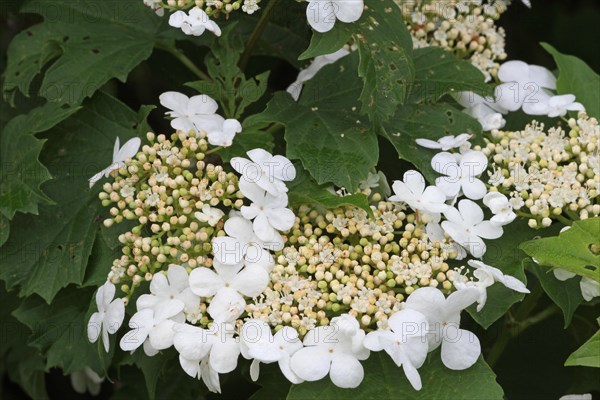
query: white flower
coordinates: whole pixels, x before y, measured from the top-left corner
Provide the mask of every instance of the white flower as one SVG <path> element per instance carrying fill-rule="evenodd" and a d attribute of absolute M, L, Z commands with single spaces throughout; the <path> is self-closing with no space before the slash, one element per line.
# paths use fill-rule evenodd
<path fill-rule="evenodd" d="M 201 377 L 210 391 L 220 393 L 219 373 L 229 373 L 235 369 L 240 352 L 240 344 L 233 338 L 234 330 L 234 325 L 226 323 L 213 323 L 208 330 L 185 324 L 179 324 L 172 327 L 175 333 L 174 340 L 174 346 L 180 354 L 179 359 L 183 370 L 192 377 Z"/>
<path fill-rule="evenodd" d="M 157 354 L 159 350 L 167 349 L 173 345 L 174 332 L 173 328 L 177 323 L 181 323 L 185 321 L 185 317 L 181 311 L 181 307 L 176 302 L 164 302 L 156 305 L 156 308 L 145 308 L 137 311 L 131 318 L 129 322 L 130 331 L 125 334 L 121 339 L 120 344 L 121 349 L 125 351 L 133 351 L 142 345 L 146 355 L 153 356 Z"/>
<path fill-rule="evenodd" d="M 244 3 L 241 10 L 250 15 L 254 13 L 256 11 L 260 9 L 260 8 L 257 3 L 257 0 L 244 0 Z"/>
<path fill-rule="evenodd" d="M 389 201 L 396 202 L 403 202 L 409 205 L 413 210 L 431 213 L 441 213 L 449 207 L 445 204 L 446 196 L 443 191 L 435 186 L 431 186 L 425 187 L 425 179 L 418 171 L 412 170 L 404 172 L 403 181 L 394 181 L 392 188 L 394 192 L 394 196 L 389 197 Z"/>
<path fill-rule="evenodd" d="M 478 120 L 484 131 L 489 131 L 495 129 L 499 129 L 503 128 L 506 122 L 501 113 L 506 111 L 504 109 L 496 105 L 494 98 L 485 97 L 485 98 L 473 92 L 464 91 L 456 94 L 454 97 L 465 109 L 462 111 Z"/>
<path fill-rule="evenodd" d="M 283 249 L 284 246 L 282 237 L 278 234 L 269 242 L 264 242 L 257 237 L 254 231 L 252 222 L 242 217 L 232 213 L 224 225 L 224 229 L 228 236 L 217 237 L 212 240 L 214 258 L 221 263 L 229 265 L 237 265 L 241 263 L 248 265 L 260 265 L 270 273 L 274 265 L 274 261 L 270 253 L 263 249 L 269 249 L 276 251 Z"/>
<path fill-rule="evenodd" d="M 202 212 L 196 212 L 194 215 L 199 221 L 208 223 L 209 225 L 214 227 L 223 217 L 225 215 L 223 211 L 217 208 L 212 207 L 208 204 L 204 204 L 202 208 Z"/>
<path fill-rule="evenodd" d="M 162 0 L 143 0 L 144 5 L 145 5 L 152 9 L 157 15 L 162 17 L 164 14 L 164 9 L 162 6 Z"/>
<path fill-rule="evenodd" d="M 390 330 L 379 330 L 371 332 L 365 337 L 364 343 L 365 347 L 372 351 L 378 351 L 385 350 L 398 367 L 402 367 L 407 378 L 415 390 L 420 390 L 422 387 L 421 379 L 417 369 L 421 367 L 426 359 L 428 351 L 428 343 L 426 339 L 428 329 L 427 318 L 420 312 L 408 309 L 404 309 L 395 313 L 389 318 L 388 323 Z"/>
<path fill-rule="evenodd" d="M 540 96 L 544 95 L 542 88 L 551 89 L 556 89 L 556 77 L 547 69 L 543 67 L 534 65 L 529 65 L 521 61 L 509 61 L 502 64 L 498 71 L 498 78 L 502 83 L 496 87 L 496 109 L 503 109 L 503 113 L 510 111 L 515 111 L 522 107 L 524 102 L 533 103 L 539 101 Z"/>
<path fill-rule="evenodd" d="M 594 298 L 600 296 L 600 283 L 588 277 L 582 277 L 580 283 L 580 287 L 582 295 L 585 300 L 589 302 Z"/>
<path fill-rule="evenodd" d="M 206 131 L 209 144 L 216 146 L 222 146 L 226 147 L 231 145 L 236 133 L 241 132 L 242 128 L 240 122 L 234 119 L 225 119 L 216 113 L 218 106 L 215 100 L 208 96 L 203 94 L 189 97 L 181 93 L 172 91 L 163 93 L 159 97 L 160 103 L 166 108 L 171 109 L 166 114 L 173 118 L 170 125 L 175 129 L 187 133 L 191 131 L 195 132 Z"/>
<path fill-rule="evenodd" d="M 158 311 L 158 309 L 166 306 L 173 310 L 174 314 L 184 311 L 187 313 L 195 313 L 198 309 L 200 305 L 200 299 L 194 295 L 189 287 L 189 277 L 185 268 L 178 265 L 170 264 L 166 275 L 162 273 L 155 273 L 150 284 L 150 290 L 151 294 L 144 294 L 139 297 L 136 302 L 137 311 L 148 308 Z"/>
<path fill-rule="evenodd" d="M 101 390 L 101 385 L 105 378 L 101 377 L 97 374 L 89 367 L 86 367 L 82 370 L 73 372 L 70 376 L 71 385 L 75 391 L 80 394 L 84 394 L 88 392 L 93 396 L 97 396 Z"/>
<path fill-rule="evenodd" d="M 307 68 L 300 71 L 296 79 L 286 90 L 292 96 L 295 101 L 298 101 L 303 88 L 303 84 L 311 79 L 325 66 L 333 63 L 351 53 L 347 48 L 341 48 L 341 49 L 333 53 L 315 57 L 311 63 Z"/>
<path fill-rule="evenodd" d="M 219 127 L 213 130 L 207 131 L 207 139 L 209 143 L 214 146 L 218 146 L 227 147 L 231 146 L 234 138 L 236 134 L 242 132 L 242 127 L 238 120 L 232 119 L 225 119 Z"/>
<path fill-rule="evenodd" d="M 133 138 L 129 140 L 120 148 L 120 139 L 117 137 L 114 145 L 112 163 L 111 165 L 96 174 L 89 179 L 89 186 L 90 188 L 103 177 L 108 177 L 111 172 L 124 166 L 126 160 L 134 157 L 139 149 L 141 142 L 140 138 Z"/>
<path fill-rule="evenodd" d="M 479 281 L 455 281 L 454 284 L 458 290 L 463 290 L 467 288 L 476 288 L 479 292 L 477 311 L 479 312 L 484 307 L 487 300 L 487 288 L 491 286 L 496 282 L 501 283 L 508 288 L 521 293 L 531 293 L 522 282 L 516 278 L 510 275 L 504 275 L 501 270 L 478 261 L 469 259 L 468 264 L 476 270 L 472 273 Z"/>
<path fill-rule="evenodd" d="M 406 302 L 406 308 L 420 312 L 427 318 L 429 326 L 429 351 L 433 350 L 441 345 L 441 358 L 445 366 L 454 370 L 463 370 L 472 366 L 480 356 L 481 350 L 479 339 L 471 332 L 460 328 L 460 312 L 478 300 L 479 292 L 474 289 L 459 290 L 451 294 L 446 299 L 440 290 L 432 287 L 426 287 L 415 290 L 408 298 Z"/>
<path fill-rule="evenodd" d="M 363 0 L 307 0 L 308 4 L 306 12 L 308 22 L 315 31 L 320 32 L 326 32 L 332 29 L 337 19 L 345 23 L 349 23 L 357 21 L 361 16 L 364 8 L 364 4 Z"/>
<path fill-rule="evenodd" d="M 422 138 L 416 139 L 416 143 L 421 146 L 426 148 L 435 149 L 439 149 L 445 151 L 452 149 L 461 147 L 464 143 L 468 141 L 472 135 L 470 134 L 464 133 L 457 136 L 449 135 L 441 138 L 435 141 L 428 139 Z"/>
<path fill-rule="evenodd" d="M 170 16 L 169 21 L 169 25 L 176 28 L 179 28 L 187 35 L 199 36 L 203 34 L 205 30 L 211 31 L 217 36 L 221 36 L 221 31 L 218 25 L 208 17 L 208 15 L 200 8 L 196 6 L 191 9 L 187 15 L 184 11 L 177 11 Z"/>
<path fill-rule="evenodd" d="M 98 311 L 92 314 L 87 326 L 87 331 L 88 339 L 91 343 L 95 343 L 102 331 L 102 339 L 106 353 L 109 352 L 110 341 L 108 335 L 116 333 L 123 321 L 125 314 L 125 308 L 123 300 L 120 298 L 113 300 L 116 288 L 113 284 L 107 281 L 104 285 L 99 288 L 96 293 L 96 303 Z"/>
<path fill-rule="evenodd" d="M 239 187 L 240 191 L 244 196 L 252 201 L 251 206 L 242 206 L 241 211 L 243 217 L 249 220 L 253 220 L 253 229 L 258 238 L 264 241 L 272 241 L 275 236 L 280 234 L 276 231 L 286 231 L 293 227 L 295 217 L 294 212 L 287 208 L 288 199 L 286 194 L 271 195 L 256 184 L 243 179 L 239 181 Z"/>
<path fill-rule="evenodd" d="M 244 323 L 240 336 L 241 340 L 241 347 L 242 355 L 248 359 L 253 359 L 250 369 L 251 380 L 256 381 L 259 375 L 260 362 L 267 363 L 277 362 L 284 376 L 291 382 L 295 384 L 299 384 L 303 381 L 291 370 L 290 363 L 291 356 L 297 351 L 303 347 L 302 343 L 298 337 L 298 333 L 294 328 L 286 326 L 281 329 L 273 336 L 270 326 L 266 322 L 256 319 L 250 319 Z"/>
<path fill-rule="evenodd" d="M 214 321 L 229 321 L 234 320 L 241 315 L 245 308 L 246 303 L 242 295 L 250 297 L 255 297 L 262 293 L 268 285 L 269 275 L 264 268 L 257 266 L 251 266 L 243 268 L 222 264 L 217 261 L 213 264 L 216 272 L 206 267 L 196 268 L 191 272 L 189 280 L 192 292 L 201 297 L 213 297 L 207 310 Z"/>
<path fill-rule="evenodd" d="M 347 315 L 333 318 L 329 326 L 321 326 L 308 331 L 303 341 L 304 347 L 293 354 L 291 361 L 291 368 L 296 375 L 306 381 L 318 381 L 329 374 L 332 381 L 336 386 L 343 388 L 355 388 L 362 382 L 364 375 L 363 368 L 359 361 L 367 359 L 370 352 L 362 345 L 366 333 L 359 328 L 358 322 L 354 317 Z"/>
<path fill-rule="evenodd" d="M 500 226 L 506 225 L 512 222 L 516 217 L 511 204 L 506 196 L 500 193 L 496 192 L 490 192 L 483 197 L 483 203 L 489 208 L 494 215 L 490 220 L 491 223 Z"/>
<path fill-rule="evenodd" d="M 549 95 L 542 95 L 538 102 L 525 102 L 523 106 L 523 111 L 528 114 L 533 115 L 546 115 L 552 118 L 565 116 L 568 111 L 585 111 L 584 107 L 581 103 L 575 102 L 576 97 L 571 94 L 557 95 L 553 96 Z"/>
<path fill-rule="evenodd" d="M 463 111 L 474 118 L 478 120 L 482 127 L 482 131 L 489 131 L 497 129 L 501 129 L 505 126 L 506 122 L 501 113 L 497 112 L 485 104 L 477 104 L 472 107 L 464 110 Z"/>
<path fill-rule="evenodd" d="M 445 152 L 438 153 L 431 159 L 431 165 L 434 170 L 439 173 L 445 175 L 436 179 L 436 186 L 440 188 L 449 198 L 455 198 L 461 190 L 467 198 L 475 200 L 483 198 L 487 192 L 485 184 L 477 177 L 487 168 L 488 160 L 484 153 L 479 151 L 468 151 L 460 156 L 460 160 L 458 163 L 456 154 Z"/>
<path fill-rule="evenodd" d="M 482 210 L 477 204 L 470 200 L 464 199 L 458 203 L 458 209 L 450 207 L 443 213 L 448 220 L 441 223 L 442 227 L 448 235 L 462 246 L 466 248 L 473 256 L 480 258 L 485 254 L 486 246 L 482 239 L 496 239 L 502 236 L 503 232 L 502 227 L 497 226 L 488 221 L 484 221 L 484 215 Z"/>
<path fill-rule="evenodd" d="M 294 180 L 296 176 L 296 170 L 290 160 L 285 157 L 278 155 L 274 156 L 265 150 L 260 148 L 256 148 L 247 152 L 250 160 L 240 157 L 231 158 L 230 164 L 243 177 L 239 180 L 244 180 L 255 183 L 270 194 L 275 196 L 279 194 L 287 193 L 288 190 L 284 182 Z"/>
<path fill-rule="evenodd" d="M 562 396 L 559 400 L 592 400 L 592 395 L 588 393 L 589 394 L 571 394 Z"/>

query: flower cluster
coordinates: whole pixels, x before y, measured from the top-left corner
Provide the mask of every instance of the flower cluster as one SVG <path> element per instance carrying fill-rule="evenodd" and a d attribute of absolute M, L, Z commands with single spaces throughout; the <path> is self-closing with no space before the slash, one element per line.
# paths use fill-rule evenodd
<path fill-rule="evenodd" d="M 166 10 L 173 11 L 169 18 L 169 22 L 170 26 L 181 29 L 187 35 L 199 36 L 208 30 L 217 36 L 221 36 L 221 29 L 213 19 L 217 19 L 223 16 L 228 17 L 230 13 L 239 10 L 247 14 L 252 14 L 260 9 L 260 0 L 154 0 L 143 0 L 144 4 L 156 12 L 157 15 L 163 16 Z"/>
<path fill-rule="evenodd" d="M 462 106 L 466 107 L 464 111 L 478 120 L 482 126 L 484 131 L 503 128 L 506 122 L 502 115 L 522 109 L 523 112 L 529 115 L 544 115 L 552 118 L 565 116 L 568 111 L 585 111 L 583 105 L 575 101 L 575 96 L 571 94 L 555 95 L 557 79 L 551 71 L 543 67 L 535 65 L 529 65 L 522 61 L 507 61 L 498 69 L 498 79 L 501 83 L 495 88 L 493 97 L 483 97 L 471 92 L 461 92 L 456 95 L 456 99 Z"/>
<path fill-rule="evenodd" d="M 422 385 L 418 371 L 429 352 L 441 346 L 442 361 L 448 368 L 459 370 L 471 367 L 481 352 L 476 336 L 459 328 L 460 312 L 477 301 L 481 310 L 487 298 L 487 288 L 497 281 L 519 292 L 528 291 L 521 282 L 484 263 L 469 261 L 469 266 L 451 269 L 447 260 L 466 257 L 466 249 L 478 258 L 486 250 L 481 238 L 500 237 L 502 228 L 484 219 L 480 208 L 470 200 L 461 200 L 456 210 L 446 202 L 462 192 L 476 199 L 484 196 L 471 181 L 488 163 L 472 171 L 463 167 L 480 161 L 480 152 L 468 150 L 468 135 L 420 143 L 448 150 L 460 145 L 464 153 L 450 157 L 462 172 L 458 188 L 446 183 L 428 187 L 418 171 L 407 171 L 403 180 L 393 183 L 394 195 L 385 202 L 374 192 L 370 212 L 351 206 L 324 212 L 304 206 L 288 210 L 287 182 L 295 178 L 296 170 L 287 158 L 257 148 L 248 152 L 248 158 L 233 157 L 228 164 L 237 174 L 225 171 L 228 166 L 211 164 L 211 133 L 225 122 L 209 98 L 168 93 L 160 97 L 177 131 L 169 137 L 147 133 L 148 143 L 138 152 L 139 140 L 127 143 L 123 152 L 115 145 L 114 165 L 100 174 L 114 177 L 113 183 L 105 183 L 99 197 L 112 216 L 103 223 L 108 227 L 129 219 L 135 226 L 119 236 L 124 255 L 115 261 L 105 284 L 96 292 L 98 310 L 88 323 L 88 338 L 94 343 L 100 336 L 107 352 L 111 335 L 120 328 L 133 291 L 149 280 L 149 292 L 138 296 L 128 325 L 131 329 L 120 338 L 120 348 L 127 352 L 141 348 L 150 357 L 173 346 L 179 352 L 181 368 L 192 377 L 200 377 L 211 391 L 220 392 L 219 375 L 236 369 L 239 355 L 252 360 L 251 379 L 259 377 L 260 364 L 277 362 L 284 376 L 294 383 L 317 380 L 329 375 L 335 385 L 345 388 L 358 387 L 364 375 L 362 364 L 371 351 L 386 350 L 418 391 Z"/>
<path fill-rule="evenodd" d="M 413 1 L 407 2 L 397 0 L 404 16 L 404 20 L 412 35 L 415 48 L 436 46 L 452 52 L 460 58 L 469 59 L 473 65 L 482 71 L 488 81 L 496 77 L 500 61 L 504 60 L 507 56 L 505 52 L 505 34 L 503 28 L 497 26 L 496 21 L 507 7 L 506 1 L 488 0 L 484 1 L 458 0 Z"/>
<path fill-rule="evenodd" d="M 324 214 L 305 206 L 298 208 L 296 221 L 287 239 L 285 248 L 276 254 L 276 265 L 270 275 L 270 284 L 264 293 L 248 306 L 247 311 L 253 318 L 262 320 L 277 329 L 287 325 L 297 329 L 301 336 L 316 326 L 328 324 L 331 313 L 347 312 L 358 320 L 363 329 L 386 327 L 388 317 L 400 308 L 402 301 L 418 287 L 438 287 L 447 291 L 453 288 L 446 275 L 449 267 L 446 261 L 457 253 L 450 253 L 450 243 L 444 238 L 440 241 L 429 240 L 425 231 L 425 226 L 414 213 L 404 213 L 405 207 L 384 200 L 371 208 L 374 217 L 369 217 L 364 210 L 351 207 L 335 209 Z"/>
<path fill-rule="evenodd" d="M 482 150 L 492 161 L 487 182 L 493 191 L 509 196 L 510 200 L 507 205 L 523 216 L 529 217 L 529 224 L 532 228 L 548 226 L 556 219 L 568 224 L 570 220 L 584 219 L 600 215 L 600 206 L 597 201 L 600 183 L 600 159 L 598 155 L 600 128 L 596 119 L 580 112 L 577 118 L 569 119 L 566 127 L 559 126 L 550 128 L 546 131 L 544 125 L 534 121 L 521 131 L 492 131 L 486 146 Z"/>

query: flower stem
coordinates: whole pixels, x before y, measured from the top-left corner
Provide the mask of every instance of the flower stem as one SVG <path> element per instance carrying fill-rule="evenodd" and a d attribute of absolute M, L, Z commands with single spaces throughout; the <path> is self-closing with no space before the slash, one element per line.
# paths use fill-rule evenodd
<path fill-rule="evenodd" d="M 166 45 L 159 42 L 155 44 L 156 48 L 167 52 L 175 57 L 197 77 L 203 80 L 212 81 L 212 79 L 205 72 L 200 69 L 180 50 L 174 47 Z"/>
<path fill-rule="evenodd" d="M 262 14 L 254 30 L 251 35 L 246 44 L 245 49 L 240 59 L 238 66 L 243 71 L 246 69 L 248 62 L 252 53 L 264 31 L 268 22 L 272 15 L 273 10 L 279 1 L 280 0 L 271 0 L 263 10 Z"/>
<path fill-rule="evenodd" d="M 221 146 L 217 146 L 219 147 L 216 147 L 212 149 L 205 152 L 203 153 L 206 155 L 208 155 L 219 151 L 223 149 L 225 147 Z"/>
<path fill-rule="evenodd" d="M 554 215 L 555 218 L 562 223 L 568 226 L 571 226 L 573 222 L 569 219 L 561 215 Z"/>
<path fill-rule="evenodd" d="M 527 322 L 526 318 L 536 306 L 539 300 L 542 296 L 544 292 L 539 282 L 535 287 L 530 295 L 526 297 L 524 301 L 517 307 L 514 313 L 514 316 L 508 315 L 505 318 L 505 322 L 501 335 L 488 354 L 486 358 L 487 363 L 492 367 L 497 363 L 511 339 L 519 334 L 523 329 L 543 320 L 543 318 L 532 322 L 535 317 L 531 317 L 532 321 Z M 524 323 L 524 328 L 520 325 Z"/>

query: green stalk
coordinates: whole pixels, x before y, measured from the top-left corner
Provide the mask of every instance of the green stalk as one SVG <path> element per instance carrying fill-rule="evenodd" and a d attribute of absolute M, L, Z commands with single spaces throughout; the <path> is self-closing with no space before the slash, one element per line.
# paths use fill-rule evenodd
<path fill-rule="evenodd" d="M 263 10 L 260 18 L 245 47 L 245 49 L 240 59 L 238 66 L 243 72 L 246 68 L 252 53 L 264 31 L 268 22 L 272 15 L 272 12 L 276 5 L 278 4 L 279 0 L 271 0 Z"/>
<path fill-rule="evenodd" d="M 169 46 L 159 42 L 155 44 L 155 48 L 165 51 L 172 55 L 176 58 L 195 75 L 199 78 L 203 80 L 212 81 L 211 77 L 209 76 L 203 71 L 196 66 L 183 52 L 178 49 L 174 47 Z"/>

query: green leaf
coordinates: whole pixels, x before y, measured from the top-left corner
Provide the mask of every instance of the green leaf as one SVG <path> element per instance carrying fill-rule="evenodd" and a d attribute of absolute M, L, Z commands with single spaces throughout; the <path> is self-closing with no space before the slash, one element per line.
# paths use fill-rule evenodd
<path fill-rule="evenodd" d="M 250 396 L 249 400 L 266 400 L 285 399 L 290 389 L 291 383 L 283 376 L 277 363 L 273 363 L 269 364 L 260 364 L 260 375 L 258 380 L 256 383 L 262 387 Z"/>
<path fill-rule="evenodd" d="M 148 391 L 148 398 L 152 400 L 156 398 L 157 386 L 162 377 L 170 370 L 169 365 L 173 363 L 177 363 L 176 358 L 176 351 L 173 349 L 163 351 L 153 357 L 149 357 L 140 349 L 133 353 L 132 359 L 134 363 L 143 373 L 147 391 Z"/>
<path fill-rule="evenodd" d="M 10 222 L 4 215 L 0 214 L 0 246 L 1 246 L 8 240 L 10 229 Z"/>
<path fill-rule="evenodd" d="M 393 0 L 371 0 L 363 13 L 361 19 L 350 27 L 356 35 L 360 57 L 360 64 L 358 70 L 359 76 L 363 78 L 364 85 L 360 98 L 362 105 L 362 112 L 368 114 L 371 121 L 377 124 L 386 120 L 394 114 L 399 104 L 404 104 L 411 89 L 415 73 L 412 57 L 413 40 L 403 22 L 403 16 L 400 8 Z"/>
<path fill-rule="evenodd" d="M 524 269 L 529 259 L 525 253 L 518 248 L 519 244 L 538 236 L 549 236 L 556 233 L 557 227 L 552 227 L 541 230 L 534 230 L 529 228 L 525 219 L 517 219 L 510 224 L 503 226 L 504 232 L 501 238 L 488 242 L 486 253 L 481 260 L 487 264 L 498 268 L 505 274 L 512 275 L 526 284 L 527 280 Z M 472 306 L 467 309 L 472 318 L 480 325 L 486 329 L 505 314 L 514 303 L 522 301 L 525 295 L 508 288 L 500 283 L 496 283 L 489 288 L 486 304 L 480 312 L 476 312 L 476 306 Z"/>
<path fill-rule="evenodd" d="M 541 265 L 564 269 L 578 275 L 588 277 L 600 283 L 600 253 L 592 251 L 592 246 L 600 247 L 600 218 L 590 218 L 590 219 L 574 222 L 570 229 L 559 234 L 559 236 L 529 241 L 521 244 L 520 248 L 526 253 L 537 260 Z"/>
<path fill-rule="evenodd" d="M 414 50 L 415 77 L 410 96 L 410 102 L 435 101 L 448 93 L 453 93 L 461 91 L 470 91 L 485 95 L 489 90 L 489 86 L 484 83 L 485 79 L 481 71 L 474 66 L 469 61 L 456 59 L 453 54 L 437 47 L 428 47 Z"/>
<path fill-rule="evenodd" d="M 435 140 L 447 135 L 454 135 L 467 132 L 474 134 L 481 132 L 481 125 L 475 119 L 447 104 L 427 105 L 409 104 L 399 108 L 394 116 L 383 125 L 383 135 L 393 144 L 400 158 L 411 162 L 425 177 L 428 181 L 433 182 L 439 175 L 431 168 L 431 160 L 436 152 L 417 145 L 415 139 L 424 138 Z"/>
<path fill-rule="evenodd" d="M 32 296 L 23 301 L 13 314 L 17 319 L 32 330 L 32 334 L 29 340 L 29 344 L 39 350 L 46 358 L 46 369 L 57 367 L 62 369 L 63 373 L 68 374 L 89 367 L 102 375 L 109 364 L 115 345 L 113 340 L 111 353 L 107 354 L 101 343 L 91 344 L 87 337 L 87 323 L 91 313 L 90 304 L 95 302 L 94 295 L 94 290 L 71 287 L 60 292 L 50 306 L 39 296 Z"/>
<path fill-rule="evenodd" d="M 275 8 L 258 43 L 253 53 L 256 56 L 267 56 L 286 60 L 289 64 L 299 68 L 305 63 L 298 61 L 298 56 L 309 44 L 310 27 L 306 22 L 306 4 L 303 2 L 293 2 L 287 1 L 283 7 L 283 2 Z M 262 12 L 258 12 L 251 15 L 238 12 L 230 14 L 231 18 L 239 21 L 237 34 L 242 37 L 248 38 L 255 29 Z"/>
<path fill-rule="evenodd" d="M 299 103 L 294 102 L 287 92 L 278 92 L 268 104 L 267 109 L 260 114 L 252 117 L 253 123 L 277 122 L 286 126 L 285 139 L 287 143 L 287 157 L 301 161 L 303 166 L 314 177 L 318 184 L 332 183 L 337 186 L 344 187 L 351 192 L 357 188 L 360 181 L 365 179 L 378 160 L 378 142 L 370 123 L 356 113 L 358 105 L 357 99 L 361 89 L 361 82 L 354 74 L 357 64 L 356 55 L 349 55 L 333 65 L 326 66 L 310 81 L 305 85 Z"/>
<path fill-rule="evenodd" d="M 53 206 L 40 206 L 39 217 L 19 213 L 13 221 L 11 235 L 3 247 L 0 259 L 0 278 L 6 281 L 9 288 L 20 286 L 20 296 L 28 296 L 36 292 L 49 303 L 59 290 L 71 283 L 81 285 L 85 276 L 86 268 L 99 225 L 100 203 L 97 198 L 100 183 L 91 191 L 88 186 L 88 178 L 111 163 L 113 146 L 117 134 L 122 142 L 135 135 L 138 125 L 138 115 L 121 102 L 106 94 L 101 92 L 85 103 L 83 109 L 48 132 L 43 161 L 49 168 L 56 179 L 44 186 L 44 190 L 57 204 Z"/>
<path fill-rule="evenodd" d="M 581 293 L 579 278 L 569 279 L 565 281 L 558 280 L 554 275 L 550 269 L 543 268 L 536 264 L 531 259 L 526 259 L 525 262 L 528 270 L 532 272 L 538 279 L 543 289 L 553 302 L 562 310 L 564 318 L 564 328 L 568 327 L 571 323 L 575 311 L 584 300 Z"/>
<path fill-rule="evenodd" d="M 598 331 L 583 345 L 573 353 L 569 357 L 565 362 L 565 366 L 582 366 L 600 368 L 600 331 Z"/>
<path fill-rule="evenodd" d="M 78 104 L 86 98 L 90 96 L 111 78 L 117 78 L 124 82 L 131 70 L 152 54 L 155 39 L 159 38 L 160 28 L 167 24 L 140 2 L 133 2 L 128 5 L 97 0 L 84 2 L 75 2 L 68 0 L 58 0 L 50 2 L 39 0 L 34 0 L 26 3 L 21 12 L 35 13 L 44 17 L 44 22 L 27 29 L 16 36 L 12 41 L 7 52 L 8 61 L 4 77 L 9 84 L 5 90 L 5 95 L 12 98 L 17 90 L 29 97 L 30 83 L 46 66 L 50 61 L 54 60 L 45 72 L 38 94 L 51 102 Z"/>
<path fill-rule="evenodd" d="M 14 117 L 5 126 L 0 137 L 0 157 L 2 161 L 2 173 L 0 177 L 0 212 L 9 219 L 13 218 L 16 212 L 38 214 L 38 204 L 52 204 L 52 200 L 40 189 L 40 185 L 52 177 L 46 167 L 39 162 L 38 158 L 45 141 L 36 138 L 34 134 L 48 130 L 77 111 L 79 108 L 65 108 L 56 103 L 49 103 L 34 109 L 27 114 Z"/>
<path fill-rule="evenodd" d="M 363 400 L 380 400 L 401 398 L 405 400 L 437 400 L 441 399 L 464 400 L 503 400 L 503 389 L 497 384 L 494 373 L 481 357 L 473 367 L 463 371 L 454 371 L 447 368 L 442 364 L 439 351 L 432 352 L 427 361 L 419 371 L 423 384 L 422 391 L 415 391 L 407 380 L 402 370 L 384 352 L 372 353 L 368 360 L 363 362 L 365 373 L 364 380 L 357 389 L 341 389 L 337 387 L 327 378 L 314 382 L 305 382 L 299 385 L 293 385 L 286 399 L 290 400 L 306 400 L 319 398 L 326 399 L 346 399 L 350 397 Z"/>
<path fill-rule="evenodd" d="M 547 43 L 541 43 L 542 47 L 553 56 L 559 70 L 559 74 L 557 82 L 557 90 L 558 94 L 574 94 L 577 101 L 583 104 L 588 114 L 595 117 L 600 117 L 600 92 L 598 89 L 600 86 L 600 76 L 596 73 L 582 60 L 574 56 L 563 54 Z"/>
<path fill-rule="evenodd" d="M 305 60 L 319 56 L 333 53 L 339 50 L 348 43 L 352 34 L 352 30 L 348 29 L 344 23 L 337 23 L 329 32 L 321 33 L 314 30 L 310 43 L 309 48 L 304 51 L 298 58 L 300 60 Z"/>
<path fill-rule="evenodd" d="M 48 398 L 45 383 L 45 361 L 38 351 L 28 345 L 27 340 L 31 332 L 28 328 L 16 319 L 12 314 L 19 305 L 19 300 L 16 294 L 5 290 L 4 284 L 0 283 L 0 318 L 0 325 L 2 332 L 0 343 L 0 374 L 6 371 L 10 379 L 21 387 L 31 398 L 43 400 Z"/>
<path fill-rule="evenodd" d="M 289 191 L 289 202 L 290 206 L 297 207 L 301 205 L 307 205 L 315 207 L 320 207 L 326 209 L 332 209 L 344 206 L 352 206 L 360 208 L 366 211 L 369 215 L 373 215 L 367 196 L 363 194 L 355 194 L 344 196 L 339 196 L 329 191 L 327 187 L 319 185 L 311 178 L 309 174 L 297 167 L 297 177 L 288 185 Z"/>
<path fill-rule="evenodd" d="M 195 89 L 200 93 L 208 95 L 221 103 L 226 117 L 237 119 L 241 117 L 247 107 L 261 99 L 266 91 L 270 71 L 266 71 L 248 80 L 238 66 L 241 54 L 244 49 L 244 44 L 242 38 L 234 33 L 236 23 L 231 23 L 223 31 L 222 35 L 211 47 L 211 54 L 206 57 L 205 63 L 212 81 L 203 80 L 185 83 L 186 85 Z"/>

